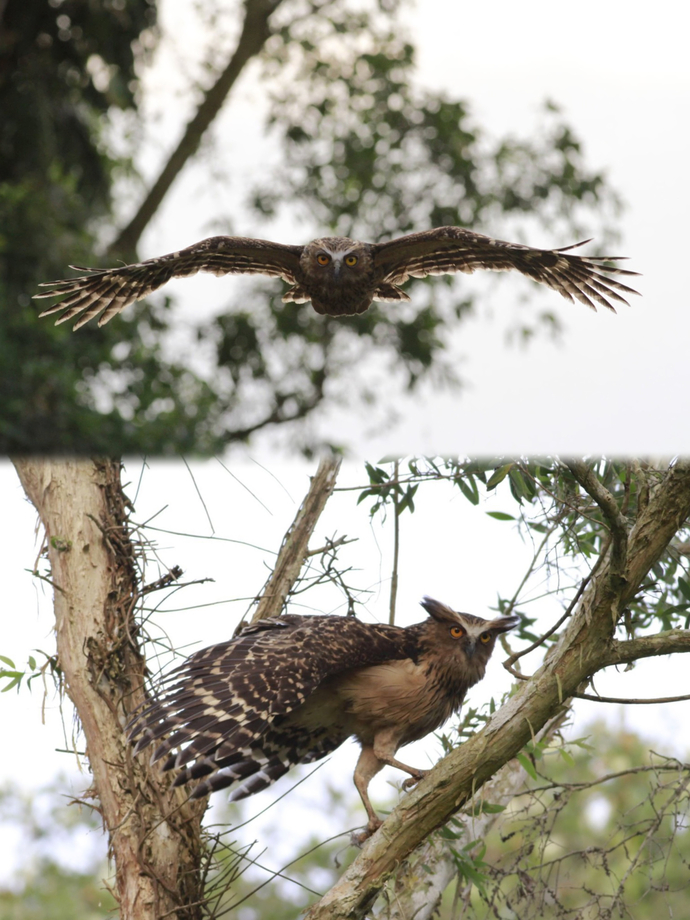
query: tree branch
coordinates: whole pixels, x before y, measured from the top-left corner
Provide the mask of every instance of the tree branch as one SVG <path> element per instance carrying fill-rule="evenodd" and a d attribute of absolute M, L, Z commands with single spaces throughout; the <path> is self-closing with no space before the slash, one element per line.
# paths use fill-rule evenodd
<path fill-rule="evenodd" d="M 653 635 L 639 637 L 624 641 L 613 641 L 607 651 L 606 659 L 602 667 L 624 664 L 643 658 L 652 657 L 677 653 L 690 652 L 690 630 L 674 629 Z"/>
<path fill-rule="evenodd" d="M 308 542 L 327 501 L 334 489 L 341 462 L 340 458 L 332 456 L 322 458 L 316 473 L 312 479 L 309 490 L 282 542 L 274 568 L 262 591 L 252 621 L 279 616 L 283 611 L 288 596 L 298 578 L 305 560 L 309 555 Z"/>
<path fill-rule="evenodd" d="M 134 216 L 109 248 L 109 252 L 121 254 L 133 253 L 145 228 L 155 213 L 173 182 L 188 160 L 196 151 L 204 134 L 217 115 L 232 87 L 247 63 L 260 52 L 271 32 L 268 20 L 283 0 L 245 0 L 245 18 L 241 34 L 235 51 L 214 85 L 207 91 L 193 119 L 189 122 L 181 139 Z"/>
<path fill-rule="evenodd" d="M 652 705 L 683 701 L 690 701 L 690 695 L 686 695 L 671 697 L 646 699 L 638 698 L 615 698 L 577 692 L 572 694 L 574 698 L 603 703 L 619 704 L 642 705 L 647 704 Z"/>
<path fill-rule="evenodd" d="M 612 540 L 611 559 L 614 573 L 622 575 L 626 556 L 628 535 L 627 530 L 627 523 L 614 498 L 596 477 L 593 472 L 584 462 L 571 460 L 565 463 L 576 480 L 597 504 L 602 512 L 610 530 Z"/>

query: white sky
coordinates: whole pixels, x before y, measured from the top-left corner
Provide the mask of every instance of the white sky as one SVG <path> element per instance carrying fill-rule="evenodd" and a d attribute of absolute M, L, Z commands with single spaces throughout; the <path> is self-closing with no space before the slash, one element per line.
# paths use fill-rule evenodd
<path fill-rule="evenodd" d="M 461 325 L 455 353 L 469 387 L 461 393 L 433 394 L 401 404 L 401 421 L 394 429 L 367 431 L 362 413 L 342 412 L 322 421 L 323 430 L 351 440 L 355 457 L 377 460 L 384 453 L 572 452 L 670 454 L 690 450 L 687 343 L 690 323 L 683 278 L 688 202 L 687 163 L 689 159 L 687 58 L 688 8 L 663 1 L 651 11 L 640 4 L 592 3 L 462 4 L 449 0 L 426 0 L 406 16 L 419 49 L 420 81 L 470 100 L 477 121 L 497 136 L 510 131 L 523 134 L 537 124 L 537 111 L 546 97 L 556 100 L 584 143 L 589 167 L 606 167 L 612 183 L 629 204 L 620 221 L 620 250 L 644 276 L 630 311 L 592 313 L 549 292 L 533 306 L 558 310 L 567 329 L 559 345 L 537 340 L 526 350 L 504 348 L 504 338 L 527 282 L 517 278 L 477 287 L 486 294 L 476 319 Z M 441 494 L 404 521 L 399 607 L 403 624 L 422 618 L 416 601 L 425 593 L 480 615 L 518 582 L 524 563 L 521 546 L 508 525 L 494 522 L 456 497 Z M 228 189 L 208 184 L 216 154 L 203 154 L 179 179 L 142 241 L 141 257 L 162 254 L 210 234 L 214 221 L 232 219 L 233 233 L 253 233 L 241 220 L 242 183 L 257 169 L 258 140 L 239 145 L 237 137 L 257 138 L 261 93 L 251 68 L 213 130 L 216 151 L 223 151 L 233 181 Z M 230 453 L 225 462 L 270 506 L 269 515 L 213 461 L 191 465 L 219 535 L 276 549 L 316 466 L 275 454 L 267 437 L 251 452 L 288 488 L 293 500 L 243 452 Z M 44 592 L 24 570 L 34 566 L 34 517 L 9 463 L 1 463 L 0 486 L 5 522 L 0 538 L 0 555 L 5 604 L 0 652 L 22 662 L 33 648 L 52 648 L 52 618 Z M 152 125 L 141 150 L 143 173 L 154 175 L 190 110 L 181 93 L 197 70 L 192 5 L 162 0 L 164 41 L 147 82 L 154 92 L 153 109 L 168 114 Z M 45 726 L 40 725 L 41 692 L 1 695 L 0 718 L 14 753 L 0 760 L 0 781 L 12 779 L 28 790 L 42 785 L 60 769 L 75 775 L 73 758 L 52 752 L 64 744 L 54 701 L 48 699 Z M 187 591 L 184 602 L 209 604 L 253 596 L 261 587 L 271 555 L 229 544 L 159 535 L 165 564 L 181 564 L 189 579 L 212 576 L 216 583 Z M 390 545 L 390 530 L 374 533 L 350 492 L 333 499 L 317 533 L 349 533 L 361 541 L 346 549 L 358 585 L 374 590 L 367 610 L 379 620 L 386 617 Z M 156 463 L 145 473 L 136 509 L 139 521 L 168 504 L 155 523 L 175 531 L 209 534 L 209 525 L 183 463 Z M 577 705 L 576 733 L 594 715 L 627 722 L 683 757 L 688 748 L 687 706 L 641 707 L 625 714 L 582 702 Z M 176 645 L 226 639 L 247 604 L 243 601 L 160 616 Z M 600 693 L 614 695 L 669 695 L 683 692 L 685 669 L 663 661 L 642 663 L 632 674 L 606 676 L 596 683 Z M 196 279 L 175 284 L 182 319 L 221 308 L 232 280 Z M 472 704 L 507 687 L 498 659 L 473 695 Z M 0 838 L 7 879 L 20 863 L 11 831 Z M 354 750 L 348 750 L 343 767 L 325 766 L 332 783 L 339 774 L 349 796 Z M 304 227 L 284 222 L 277 238 L 295 242 L 308 239 Z M 346 466 L 340 481 L 363 482 L 361 464 Z M 137 479 L 142 461 L 128 462 L 129 477 Z M 336 612 L 328 596 L 321 610 Z M 543 613 L 553 620 L 555 601 Z M 385 791 L 385 775 L 373 798 Z M 312 799 L 313 788 L 299 794 Z"/>

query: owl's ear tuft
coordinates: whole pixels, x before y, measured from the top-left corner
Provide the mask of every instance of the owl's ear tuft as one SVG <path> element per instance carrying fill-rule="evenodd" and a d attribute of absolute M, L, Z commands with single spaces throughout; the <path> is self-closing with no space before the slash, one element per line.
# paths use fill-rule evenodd
<path fill-rule="evenodd" d="M 511 615 L 504 617 L 498 618 L 487 624 L 490 630 L 497 633 L 501 633 L 509 631 L 519 625 L 521 621 L 521 617 L 517 615 Z"/>
<path fill-rule="evenodd" d="M 458 623 L 458 614 L 451 608 L 432 598 L 425 596 L 420 603 L 421 605 L 433 619 L 439 622 L 455 625 Z"/>

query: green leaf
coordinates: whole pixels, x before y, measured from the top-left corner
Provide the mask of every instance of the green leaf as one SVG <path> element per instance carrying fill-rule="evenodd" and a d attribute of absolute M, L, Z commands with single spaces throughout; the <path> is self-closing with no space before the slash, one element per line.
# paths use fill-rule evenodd
<path fill-rule="evenodd" d="M 538 778 L 534 764 L 526 754 L 518 753 L 516 758 L 528 775 L 536 781 Z"/>
<path fill-rule="evenodd" d="M 15 665 L 13 661 L 9 658 L 5 656 L 1 655 L 0 656 L 0 661 L 2 661 L 10 667 L 15 669 Z"/>
<path fill-rule="evenodd" d="M 18 685 L 24 676 L 24 672 L 14 671 L 0 671 L 0 678 L 7 677 L 11 678 L 10 682 L 3 688 L 0 692 L 6 692 Z"/>
<path fill-rule="evenodd" d="M 571 754 L 567 750 L 563 748 L 559 748 L 559 753 L 561 757 L 567 765 L 572 767 L 575 766 L 575 761 Z"/>
<path fill-rule="evenodd" d="M 569 744 L 573 744 L 591 753 L 595 753 L 595 747 L 586 740 L 589 736 L 584 737 L 586 738 L 571 740 L 570 739 Z"/>
<path fill-rule="evenodd" d="M 667 615 L 673 613 L 682 613 L 687 612 L 690 608 L 690 604 L 682 604 L 678 605 L 674 605 L 669 607 L 664 607 L 660 614 L 661 615 Z"/>
<path fill-rule="evenodd" d="M 455 479 L 455 481 L 465 497 L 475 506 L 479 503 L 479 496 L 478 489 L 474 477 L 469 477 L 469 483 L 462 478 Z"/>
<path fill-rule="evenodd" d="M 690 583 L 685 579 L 679 576 L 678 581 L 678 587 L 680 592 L 686 599 L 690 600 Z"/>
<path fill-rule="evenodd" d="M 486 895 L 486 880 L 484 876 L 474 868 L 470 862 L 461 858 L 456 860 L 456 864 L 459 872 L 469 882 L 475 885 L 482 895 Z"/>
<path fill-rule="evenodd" d="M 504 480 L 514 465 L 513 463 L 509 463 L 496 470 L 489 479 L 486 486 L 487 491 L 495 488 L 498 484 Z"/>
<path fill-rule="evenodd" d="M 517 519 L 515 517 L 507 513 L 498 511 L 494 511 L 490 512 L 486 512 L 487 515 L 497 520 L 502 521 L 514 521 Z"/>
<path fill-rule="evenodd" d="M 375 467 L 369 463 L 365 461 L 365 467 L 369 476 L 370 482 L 377 484 L 383 484 L 389 480 L 389 475 L 386 471 L 379 467 Z"/>
<path fill-rule="evenodd" d="M 494 803 L 482 801 L 475 804 L 477 805 L 471 809 L 470 813 L 474 818 L 482 814 L 498 814 L 505 810 L 506 806 Z"/>
<path fill-rule="evenodd" d="M 534 497 L 535 493 L 532 483 L 525 480 L 518 469 L 514 467 L 509 473 L 510 482 L 512 494 L 520 504 L 523 498 L 530 500 Z"/>

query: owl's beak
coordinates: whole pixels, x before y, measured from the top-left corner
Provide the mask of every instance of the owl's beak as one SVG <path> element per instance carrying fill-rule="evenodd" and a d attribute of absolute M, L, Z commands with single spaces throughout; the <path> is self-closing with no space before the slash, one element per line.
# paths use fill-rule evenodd
<path fill-rule="evenodd" d="M 340 259 L 333 259 L 333 266 L 335 279 L 338 280 L 341 269 L 342 263 Z"/>
<path fill-rule="evenodd" d="M 476 651 L 476 642 L 474 639 L 470 639 L 467 644 L 465 648 L 465 652 L 468 659 L 472 659 Z"/>

